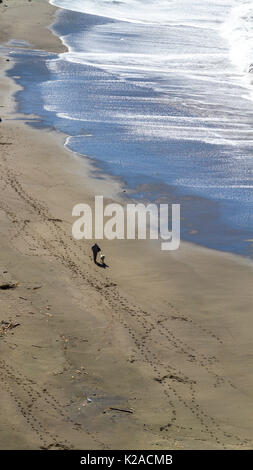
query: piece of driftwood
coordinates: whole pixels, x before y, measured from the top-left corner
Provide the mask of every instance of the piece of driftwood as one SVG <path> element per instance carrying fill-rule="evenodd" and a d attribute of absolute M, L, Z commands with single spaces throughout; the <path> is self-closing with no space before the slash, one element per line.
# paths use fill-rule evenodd
<path fill-rule="evenodd" d="M 63 220 L 59 218 L 48 218 L 48 221 L 59 222 L 63 222 Z"/>
<path fill-rule="evenodd" d="M 110 407 L 106 409 L 102 412 L 105 413 L 108 411 L 116 411 L 126 413 L 133 414 L 134 412 L 134 410 L 130 409 L 125 409 L 114 407 Z"/>

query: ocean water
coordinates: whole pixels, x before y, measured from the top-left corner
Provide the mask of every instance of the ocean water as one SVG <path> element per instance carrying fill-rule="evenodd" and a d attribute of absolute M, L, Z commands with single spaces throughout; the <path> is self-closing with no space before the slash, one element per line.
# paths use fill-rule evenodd
<path fill-rule="evenodd" d="M 15 76 L 23 88 L 18 97 L 22 112 L 41 115 L 42 124 L 54 127 L 68 134 L 66 145 L 72 150 L 91 158 L 105 171 L 123 179 L 132 190 L 136 198 L 180 203 L 182 211 L 182 235 L 184 239 L 216 249 L 252 256 L 253 200 L 252 194 L 253 142 L 253 87 L 252 83 L 253 63 L 253 2 L 245 0 L 52 0 L 50 2 L 62 9 L 53 28 L 68 48 L 68 52 L 59 55 L 20 50 L 11 51 L 17 63 L 10 73 Z"/>

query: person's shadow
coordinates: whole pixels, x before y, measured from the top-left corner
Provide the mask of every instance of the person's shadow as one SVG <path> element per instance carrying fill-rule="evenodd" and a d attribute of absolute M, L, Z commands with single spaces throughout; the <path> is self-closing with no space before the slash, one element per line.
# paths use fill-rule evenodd
<path fill-rule="evenodd" d="M 110 267 L 105 263 L 100 263 L 97 261 L 94 263 L 99 267 L 105 269 Z"/>

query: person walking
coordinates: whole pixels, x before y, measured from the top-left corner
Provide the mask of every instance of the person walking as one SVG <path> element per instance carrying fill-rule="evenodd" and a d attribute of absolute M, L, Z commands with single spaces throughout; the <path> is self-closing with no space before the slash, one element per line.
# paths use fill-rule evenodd
<path fill-rule="evenodd" d="M 91 249 L 92 249 L 93 255 L 94 263 L 97 264 L 97 256 L 100 251 L 101 251 L 100 247 L 96 244 L 94 244 Z"/>

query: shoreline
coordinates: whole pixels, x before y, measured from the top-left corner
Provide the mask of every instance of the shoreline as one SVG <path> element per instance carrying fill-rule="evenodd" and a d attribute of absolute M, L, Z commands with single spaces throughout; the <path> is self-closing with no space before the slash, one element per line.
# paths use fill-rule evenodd
<path fill-rule="evenodd" d="M 92 202 L 94 193 L 104 194 L 109 200 L 116 198 L 120 184 L 112 179 L 106 175 L 104 180 L 89 177 L 93 165 L 61 146 L 63 137 L 53 131 L 32 129 L 23 122 L 15 120 L 13 93 L 17 86 L 6 77 L 0 89 L 1 100 L 8 93 L 8 104 L 0 108 L 2 137 L 6 145 L 1 145 L 1 278 L 18 282 L 17 289 L 1 291 L 2 312 L 0 320 L 19 325 L 12 331 L 6 330 L 0 338 L 1 356 L 1 377 L 4 386 L 3 403 L 0 412 L 3 428 L 0 432 L 0 448 L 7 448 L 166 449 L 252 448 L 249 427 L 253 424 L 248 414 L 253 380 L 250 361 L 252 299 L 250 293 L 252 266 L 250 260 L 183 243 L 180 252 L 170 254 L 167 259 L 155 246 L 151 253 L 149 246 L 137 241 L 102 242 L 110 267 L 106 272 L 96 267 L 91 260 L 90 242 L 76 242 L 71 238 L 72 206 L 79 202 Z M 40 0 L 34 7 L 34 16 L 38 15 L 45 28 L 56 9 Z M 43 38 L 50 49 L 61 47 L 48 28 Z M 135 410 L 125 417 L 109 408 L 117 407 Z M 35 37 L 26 24 L 24 38 L 34 44 Z M 13 39 L 22 40 L 22 33 L 16 37 L 12 31 Z M 1 72 L 6 64 L 1 58 Z M 28 3 L 22 0 L 21 8 Z"/>

